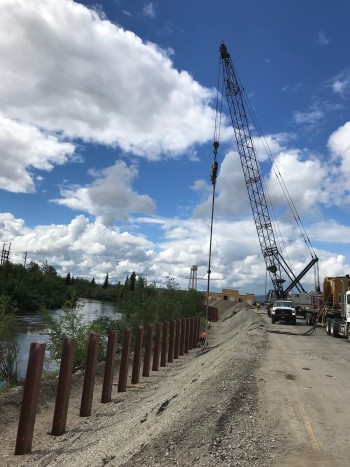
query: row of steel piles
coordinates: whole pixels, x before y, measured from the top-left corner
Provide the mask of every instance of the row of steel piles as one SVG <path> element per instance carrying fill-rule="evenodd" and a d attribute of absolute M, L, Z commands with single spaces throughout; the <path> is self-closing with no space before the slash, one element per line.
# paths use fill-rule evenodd
<path fill-rule="evenodd" d="M 140 382 L 141 363 L 143 354 L 142 377 L 149 377 L 151 370 L 156 371 L 186 354 L 197 345 L 200 332 L 200 317 L 190 317 L 148 325 L 145 332 L 143 327 L 139 326 L 136 330 L 136 334 L 131 381 L 131 386 Z M 15 454 L 17 455 L 31 452 L 35 420 L 39 397 L 41 376 L 45 352 L 45 344 L 32 343 L 30 350 L 17 435 Z M 74 339 L 65 338 L 63 345 L 58 385 L 51 435 L 60 436 L 65 432 L 73 370 L 74 355 L 76 343 Z M 89 338 L 80 411 L 80 417 L 89 417 L 91 413 L 98 357 L 100 334 L 91 334 Z M 101 402 L 106 403 L 111 402 L 117 343 L 117 331 L 110 331 L 108 338 Z M 126 328 L 124 332 L 118 382 L 118 392 L 125 392 L 127 388 L 132 332 L 130 328 Z"/>

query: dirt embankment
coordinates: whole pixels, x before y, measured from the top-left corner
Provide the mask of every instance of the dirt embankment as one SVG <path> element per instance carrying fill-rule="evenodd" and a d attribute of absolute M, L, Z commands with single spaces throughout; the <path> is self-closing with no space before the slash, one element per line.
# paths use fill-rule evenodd
<path fill-rule="evenodd" d="M 148 467 L 163 466 L 271 466 L 273 457 L 277 454 L 271 421 L 267 417 L 263 398 L 259 391 L 258 370 L 268 347 L 267 335 L 259 327 L 261 319 L 255 310 L 224 303 L 219 308 L 220 322 L 213 323 L 209 332 L 210 351 L 198 357 L 196 348 L 158 372 L 152 372 L 150 378 L 143 378 L 137 387 L 128 387 L 126 394 L 114 390 L 111 404 L 101 404 L 101 373 L 97 377 L 91 418 L 79 418 L 79 412 L 83 375 L 75 376 L 70 401 L 66 433 L 60 437 L 50 436 L 56 388 L 54 383 L 43 383 L 33 441 L 32 454 L 24 456 L 14 456 L 14 451 L 22 391 L 13 392 L 0 398 L 0 466 L 57 466 L 61 465 L 78 466 L 144 466 Z"/>

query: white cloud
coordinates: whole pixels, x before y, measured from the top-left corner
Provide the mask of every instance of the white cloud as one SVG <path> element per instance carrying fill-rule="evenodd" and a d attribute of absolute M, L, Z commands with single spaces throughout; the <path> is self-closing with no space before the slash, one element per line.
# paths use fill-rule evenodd
<path fill-rule="evenodd" d="M 288 145 L 295 137 L 295 134 L 291 133 L 278 133 L 280 134 L 267 135 L 262 138 L 253 137 L 253 143 L 257 153 L 258 158 L 260 163 L 265 161 L 269 159 L 269 155 L 273 156 L 284 150 Z"/>
<path fill-rule="evenodd" d="M 119 262 L 124 261 L 134 264 L 138 264 L 140 268 L 147 258 L 146 252 L 153 247 L 153 243 L 147 240 L 141 235 L 134 235 L 114 227 L 107 227 L 97 222 L 91 223 L 83 216 L 78 216 L 67 225 L 40 225 L 33 228 L 27 227 L 21 219 L 15 219 L 13 215 L 8 213 L 2 213 L 0 217 L 0 242 L 11 243 L 11 260 L 15 262 L 22 262 L 23 252 L 28 252 L 28 261 L 34 261 L 41 264 L 46 260 L 58 270 L 59 274 L 64 275 L 70 272 L 77 276 L 82 276 L 90 279 L 94 277 L 102 282 L 107 272 L 111 272 L 111 277 L 116 278 Z M 120 267 L 119 271 L 123 278 L 132 271 Z"/>
<path fill-rule="evenodd" d="M 293 135 L 286 135 L 286 139 L 277 137 L 273 152 L 275 160 L 275 166 L 266 177 L 268 193 L 279 219 L 286 222 L 293 221 L 291 212 L 287 209 L 285 197 L 274 171 L 281 175 L 298 213 L 301 217 L 303 224 L 308 226 L 322 218 L 321 210 L 325 207 L 333 209 L 337 207 L 348 210 L 350 195 L 349 169 L 350 165 L 350 121 L 335 130 L 329 139 L 328 144 L 330 156 L 288 148 L 288 143 Z M 226 156 L 220 170 L 217 186 L 216 213 L 224 214 L 235 221 L 243 214 L 251 211 L 246 194 L 246 188 L 243 182 L 242 170 L 238 161 L 238 156 L 232 153 Z M 197 206 L 193 213 L 208 218 L 211 201 L 209 185 L 199 181 L 196 188 L 202 191 L 206 201 Z M 338 230 L 338 242 L 345 243 L 340 237 L 348 238 L 345 227 L 336 229 L 329 229 L 329 238 Z M 259 154 L 261 151 L 260 146 L 255 142 Z M 328 237 L 327 229 L 325 229 L 324 239 Z M 336 237 L 329 241 L 337 242 Z M 260 154 L 260 160 L 264 160 Z M 225 210 L 219 208 L 225 207 Z"/>
<path fill-rule="evenodd" d="M 283 92 L 290 92 L 294 94 L 298 94 L 302 88 L 303 87 L 302 83 L 297 83 L 293 85 L 287 85 L 282 87 L 281 90 Z"/>
<path fill-rule="evenodd" d="M 133 33 L 100 18 L 98 13 L 70 0 L 53 1 L 49 0 L 1 0 L 0 5 L 0 63 L 2 74 L 0 85 L 0 105 L 5 115 L 12 119 L 19 119 L 50 131 L 61 131 L 63 136 L 118 146 L 123 150 L 152 159 L 159 158 L 161 154 L 178 155 L 196 143 L 203 143 L 211 137 L 215 111 L 208 105 L 215 96 L 213 90 L 202 87 L 185 71 L 177 72 L 165 51 L 153 44 L 144 42 Z"/>
<path fill-rule="evenodd" d="M 216 187 L 215 212 L 217 216 L 227 216 L 229 217 L 240 216 L 247 212 L 250 212 L 250 205 L 245 181 L 239 156 L 237 152 L 230 151 L 225 155 L 221 164 L 219 164 L 219 169 Z M 294 137 L 292 134 L 283 133 L 274 135 L 267 135 L 262 142 L 261 138 L 253 138 L 254 147 L 255 147 L 259 161 L 262 163 L 270 159 L 266 151 L 267 149 L 273 158 L 275 154 L 281 153 L 286 144 Z M 198 180 L 193 184 L 192 189 L 202 193 L 203 200 L 194 208 L 193 215 L 196 217 L 208 217 L 211 209 L 212 197 L 212 187 L 209 183 L 202 180 Z"/>
<path fill-rule="evenodd" d="M 324 112 L 322 109 L 318 108 L 312 108 L 307 111 L 304 112 L 298 111 L 293 112 L 293 118 L 296 124 L 304 125 L 308 128 L 314 128 L 324 117 Z"/>
<path fill-rule="evenodd" d="M 313 238 L 317 241 L 327 243 L 327 242 L 344 244 L 349 243 L 350 233 L 350 226 L 348 225 L 342 224 L 332 219 L 328 219 L 330 220 L 317 222 L 311 226 L 312 231 L 310 232 Z"/>
<path fill-rule="evenodd" d="M 328 140 L 328 147 L 333 157 L 333 161 L 339 159 L 341 167 L 341 172 L 349 174 L 350 170 L 350 122 L 346 122 L 345 124 L 340 127 L 332 133 Z"/>
<path fill-rule="evenodd" d="M 114 166 L 97 171 L 90 171 L 90 175 L 96 179 L 89 185 L 84 187 L 78 187 L 62 188 L 61 193 L 62 199 L 52 200 L 59 204 L 64 205 L 72 209 L 88 213 L 96 217 L 97 221 L 103 224 L 113 224 L 118 220 L 129 220 L 129 213 L 136 213 L 151 214 L 155 209 L 155 202 L 147 195 L 141 195 L 133 191 L 131 185 L 133 181 L 138 175 L 138 169 L 134 166 L 129 167 L 122 161 L 117 161 Z"/>
<path fill-rule="evenodd" d="M 244 213 L 249 209 L 249 204 L 243 174 L 239 157 L 237 153 L 230 152 L 225 155 L 223 160 L 219 167 L 218 175 L 216 184 L 215 211 L 215 216 L 232 216 Z M 212 196 L 212 185 L 202 180 L 197 180 L 194 184 L 192 188 L 202 193 L 203 201 L 196 206 L 193 211 L 194 218 L 205 218 L 210 219 L 211 214 Z"/>
<path fill-rule="evenodd" d="M 300 151 L 295 150 L 286 152 L 281 152 L 275 159 L 274 165 L 267 183 L 268 192 L 270 196 L 272 204 L 276 206 L 286 203 L 278 178 L 284 181 L 286 187 L 298 212 L 302 214 L 306 213 L 315 215 L 317 206 L 326 203 L 329 199 L 329 193 L 327 190 L 327 168 L 322 165 L 319 159 L 303 157 Z M 277 174 L 279 178 L 274 175 Z"/>
<path fill-rule="evenodd" d="M 156 15 L 155 10 L 154 4 L 151 1 L 144 6 L 142 12 L 143 10 L 143 15 L 152 19 L 154 19 Z"/>
<path fill-rule="evenodd" d="M 0 137 L 1 159 L 0 188 L 13 192 L 34 192 L 36 188 L 35 183 L 36 174 L 38 170 L 47 171 L 51 171 L 55 165 L 60 165 L 64 164 L 73 157 L 75 148 L 72 144 L 63 142 L 57 137 L 44 132 L 33 126 L 26 123 L 12 120 L 0 115 Z"/>
<path fill-rule="evenodd" d="M 260 291 L 264 290 L 265 268 L 253 219 L 250 215 L 246 219 L 238 220 L 229 220 L 215 219 L 214 223 L 211 266 L 211 288 L 219 289 L 227 287 L 237 288 L 243 292 Z M 185 287 L 188 283 L 190 272 L 190 266 L 195 263 L 198 267 L 198 283 L 202 290 L 205 288 L 207 277 L 209 245 L 209 223 L 175 219 L 164 219 L 163 227 L 164 239 L 158 243 L 158 249 L 160 253 L 152 258 L 154 263 L 151 269 L 159 272 L 169 270 Z M 311 258 L 303 240 L 301 236 L 291 224 L 281 222 L 281 230 L 287 245 L 288 252 L 280 251 L 290 263 L 296 275 L 308 264 Z M 303 279 L 303 284 L 307 290 L 312 290 L 314 286 L 314 279 L 313 270 Z M 321 261 L 325 258 L 329 260 L 338 256 L 325 251 L 318 251 L 317 254 Z"/>
<path fill-rule="evenodd" d="M 157 159 L 164 153 L 174 157 L 185 151 L 195 159 L 196 153 L 190 146 L 210 140 L 212 133 L 215 112 L 209 106 L 215 93 L 201 86 L 187 73 L 174 69 L 170 53 L 103 19 L 102 14 L 70 0 L 3 0 L 0 4 L 0 63 L 2 74 L 0 85 L 0 103 L 7 129 L 19 125 L 12 134 L 20 135 L 19 141 L 3 141 L 5 131 L 0 136 L 0 149 L 7 148 L 9 168 L 4 187 L 16 191 L 35 190 L 34 170 L 51 170 L 54 165 L 66 163 L 73 156 L 74 146 L 63 142 L 57 135 L 115 146 L 150 159 Z M 149 270 L 150 280 L 157 280 L 169 271 L 183 287 L 187 286 L 191 264 L 198 264 L 200 280 L 205 282 L 209 247 L 211 184 L 202 180 L 195 181 L 192 188 L 203 194 L 203 200 L 194 210 L 194 219 L 166 219 L 141 217 L 133 220 L 135 229 L 143 225 L 160 230 L 159 241 L 155 243 L 148 240 L 145 235 L 136 235 L 111 225 L 117 220 L 127 219 L 133 212 L 146 216 L 153 212 L 155 205 L 149 196 L 136 193 L 131 185 L 139 173 L 136 166 L 129 167 L 119 161 L 114 166 L 90 173 L 93 179 L 89 185 L 64 187 L 57 203 L 94 216 L 95 222 L 79 215 L 67 225 L 43 225 L 32 228 L 10 214 L 0 214 L 0 241 L 12 244 L 12 259 L 20 259 L 23 252 L 28 251 L 28 258 L 40 262 L 46 259 L 62 274 L 70 273 L 102 281 L 107 271 L 114 280 L 122 280 L 134 270 L 138 272 Z M 218 179 L 213 244 L 212 269 L 213 287 L 235 287 L 243 291 L 252 291 L 255 282 L 263 288 L 265 271 L 238 154 L 230 151 L 222 160 Z M 269 145 L 300 212 L 313 212 L 318 205 L 341 196 L 346 186 L 333 170 L 315 157 L 288 149 L 289 135 L 268 137 Z M 288 241 L 288 254 L 297 272 L 307 263 L 306 254 L 290 225 L 282 219 L 282 233 Z M 329 146 L 336 163 L 348 166 L 348 129 L 345 125 L 330 137 Z M 322 119 L 327 108 L 314 105 L 306 113 L 295 112 L 295 122 L 313 127 Z M 319 257 L 337 265 L 334 269 L 344 269 L 349 261 L 345 257 L 320 250 Z M 328 233 L 326 228 L 320 241 L 336 241 L 336 229 L 348 237 L 346 227 L 337 225 Z M 348 86 L 345 74 L 334 81 L 333 91 L 344 94 Z M 222 129 L 221 141 L 233 140 L 232 126 Z M 281 199 L 276 185 L 270 180 L 269 185 L 276 202 Z M 260 145 L 256 143 L 259 159 L 264 162 Z M 23 147 L 30 150 L 22 158 Z M 313 231 L 317 240 L 317 225 Z"/>
<path fill-rule="evenodd" d="M 350 69 L 348 68 L 341 72 L 336 76 L 330 79 L 328 83 L 335 94 L 337 94 L 341 96 L 341 97 L 345 97 L 348 93 L 350 89 Z"/>
<path fill-rule="evenodd" d="M 329 188 L 332 192 L 332 201 L 335 206 L 339 206 L 347 210 L 350 202 L 350 170 L 349 166 L 350 162 L 350 122 L 347 122 L 332 133 L 328 140 L 328 147 L 331 156 L 330 159 L 328 180 Z"/>
<path fill-rule="evenodd" d="M 63 276 L 69 273 L 102 283 L 108 271 L 111 281 L 123 280 L 133 271 L 147 275 L 150 282 L 156 281 L 160 285 L 161 278 L 168 273 L 185 289 L 188 285 L 191 265 L 198 264 L 198 288 L 205 291 L 207 278 L 210 222 L 199 222 L 193 219 L 139 218 L 134 220 L 140 227 L 144 224 L 157 226 L 162 233 L 157 243 L 151 242 L 142 235 L 135 235 L 116 227 L 105 226 L 97 222 L 91 222 L 83 216 L 78 216 L 67 225 L 44 225 L 30 228 L 20 219 L 16 219 L 11 213 L 0 214 L 0 243 L 11 243 L 11 261 L 22 263 L 24 251 L 28 253 L 28 261 L 34 261 L 41 264 L 46 260 Z M 264 291 L 265 269 L 252 216 L 248 215 L 247 219 L 237 220 L 215 219 L 214 226 L 211 265 L 211 290 L 228 287 L 237 288 L 242 292 Z M 287 242 L 288 254 L 293 269 L 296 273 L 300 272 L 310 259 L 304 244 L 289 223 L 282 223 L 281 230 Z M 325 250 L 318 250 L 317 254 L 320 259 L 321 277 L 335 273 L 340 274 L 349 269 L 349 261 L 345 256 L 332 253 Z M 315 241 L 337 241 L 337 233 L 341 232 L 344 239 L 349 237 L 348 226 L 336 224 L 326 225 L 317 223 L 309 229 Z M 313 286 L 313 272 L 302 282 L 309 291 Z"/>
<path fill-rule="evenodd" d="M 330 43 L 330 41 L 323 32 L 318 32 L 316 40 L 316 43 L 317 45 L 326 46 Z"/>

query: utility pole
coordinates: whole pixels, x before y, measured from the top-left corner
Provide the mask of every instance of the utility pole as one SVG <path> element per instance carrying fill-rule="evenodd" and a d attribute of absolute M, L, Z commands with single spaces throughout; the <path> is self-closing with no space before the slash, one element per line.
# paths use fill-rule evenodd
<path fill-rule="evenodd" d="M 5 248 L 7 244 L 3 244 L 3 247 L 1 257 L 1 262 L 0 264 L 2 265 L 7 261 L 9 260 L 11 244 L 10 242 L 8 249 Z"/>

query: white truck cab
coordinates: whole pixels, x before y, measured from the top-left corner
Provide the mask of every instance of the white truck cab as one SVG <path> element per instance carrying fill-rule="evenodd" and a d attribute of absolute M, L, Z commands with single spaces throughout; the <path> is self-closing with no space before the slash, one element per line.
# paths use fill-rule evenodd
<path fill-rule="evenodd" d="M 289 300 L 276 300 L 274 303 L 272 308 L 270 312 L 271 316 L 272 325 L 281 320 L 284 320 L 291 323 L 295 325 L 296 323 L 296 311 L 295 306 L 293 301 Z"/>
<path fill-rule="evenodd" d="M 347 291 L 343 296 L 343 300 L 341 300 L 341 310 L 340 315 L 331 318 L 327 318 L 326 323 L 326 333 L 334 337 L 344 337 L 350 339 L 350 291 Z"/>

